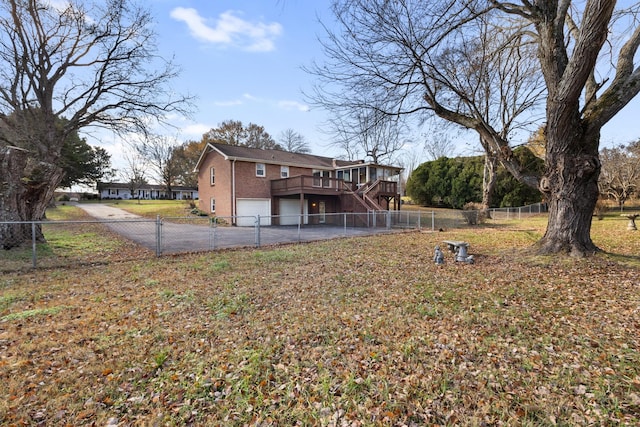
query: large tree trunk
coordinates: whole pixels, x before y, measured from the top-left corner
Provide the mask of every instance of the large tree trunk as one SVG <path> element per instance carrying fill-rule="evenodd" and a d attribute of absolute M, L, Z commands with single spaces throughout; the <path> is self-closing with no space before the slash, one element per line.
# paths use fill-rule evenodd
<path fill-rule="evenodd" d="M 0 178 L 0 222 L 37 221 L 44 218 L 46 208 L 63 176 L 64 172 L 60 167 L 35 160 L 28 151 L 17 147 L 6 146 L 0 148 L 0 170 L 2 174 Z M 18 246 L 30 240 L 32 236 L 31 224 L 0 224 L 0 247 L 7 249 Z M 38 226 L 37 231 L 39 240 L 44 239 Z"/>
<path fill-rule="evenodd" d="M 486 151 L 483 170 L 482 206 L 488 213 L 491 205 L 495 187 L 497 180 L 497 176 L 498 158 L 491 151 Z"/>
<path fill-rule="evenodd" d="M 540 187 L 547 199 L 549 206 L 549 217 L 546 233 L 538 243 L 538 251 L 543 254 L 556 253 L 565 253 L 581 257 L 600 251 L 591 239 L 590 233 L 593 213 L 599 195 L 597 182 L 600 170 L 598 151 L 599 135 L 569 134 L 565 133 L 564 138 L 553 141 L 549 139 L 548 144 L 545 176 L 541 180 Z M 551 129 L 547 134 L 547 138 L 563 138 L 562 133 Z"/>

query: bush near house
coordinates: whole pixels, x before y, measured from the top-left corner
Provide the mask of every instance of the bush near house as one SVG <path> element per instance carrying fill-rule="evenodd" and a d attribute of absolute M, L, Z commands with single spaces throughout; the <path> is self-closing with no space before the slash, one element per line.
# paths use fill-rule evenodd
<path fill-rule="evenodd" d="M 411 175 L 407 181 L 406 192 L 414 202 L 427 206 L 447 207 L 459 209 L 469 202 L 482 202 L 482 182 L 484 157 L 480 156 L 473 157 L 442 158 L 421 164 Z M 541 194 L 536 190 L 517 181 L 500 165 L 491 207 L 513 207 L 537 203 L 541 201 Z M 520 160 L 521 164 L 527 165 L 531 171 L 541 171 L 544 163 L 532 154 L 526 147 L 520 147 L 513 152 Z"/>

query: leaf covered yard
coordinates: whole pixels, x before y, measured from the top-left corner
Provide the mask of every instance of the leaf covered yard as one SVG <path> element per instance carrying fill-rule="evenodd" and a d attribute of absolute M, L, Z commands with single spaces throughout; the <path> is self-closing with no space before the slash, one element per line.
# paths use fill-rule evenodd
<path fill-rule="evenodd" d="M 292 425 L 356 426 L 379 425 L 637 425 L 640 421 L 640 295 L 638 274 L 640 239 L 624 229 L 624 223 L 612 220 L 594 223 L 594 241 L 607 252 L 583 260 L 526 256 L 525 250 L 542 235 L 537 222 L 530 228 L 491 227 L 438 233 L 410 233 L 327 241 L 308 244 L 201 254 L 3 275 L 0 282 L 0 423 L 6 425 Z M 444 265 L 433 264 L 433 246 L 451 239 L 469 241 L 476 264 L 456 264 L 449 252 Z"/>

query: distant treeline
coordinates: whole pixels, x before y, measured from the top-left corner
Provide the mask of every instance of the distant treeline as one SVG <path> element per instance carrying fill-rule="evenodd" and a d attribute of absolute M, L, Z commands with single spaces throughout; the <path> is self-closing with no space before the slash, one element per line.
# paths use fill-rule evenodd
<path fill-rule="evenodd" d="M 406 190 L 407 194 L 416 203 L 427 206 L 438 206 L 454 208 L 461 208 L 468 202 L 482 202 L 482 195 L 484 156 L 460 157 L 452 158 L 442 157 L 436 160 L 423 163 L 412 173 L 407 182 Z M 543 199 L 540 192 L 517 181 L 500 165 L 497 174 L 497 179 L 490 207 L 501 207 L 522 206 L 539 202 Z M 514 154 L 529 171 L 537 173 L 541 176 L 545 162 L 532 154 L 528 148 L 520 147 L 514 150 Z"/>

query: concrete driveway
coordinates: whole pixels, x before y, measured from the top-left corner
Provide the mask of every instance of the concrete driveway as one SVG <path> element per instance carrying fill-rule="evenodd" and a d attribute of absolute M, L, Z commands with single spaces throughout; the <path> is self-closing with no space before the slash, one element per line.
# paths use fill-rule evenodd
<path fill-rule="evenodd" d="M 332 226 L 261 226 L 258 235 L 256 227 L 217 226 L 211 223 L 207 217 L 201 218 L 166 220 L 157 221 L 139 216 L 115 207 L 99 203 L 79 203 L 78 206 L 116 233 L 149 249 L 163 254 L 184 252 L 213 250 L 222 248 L 243 247 L 252 247 L 272 244 L 322 240 L 346 236 L 369 235 L 389 231 L 382 228 L 348 228 Z"/>
<path fill-rule="evenodd" d="M 75 205 L 84 210 L 93 217 L 99 220 L 111 220 L 134 219 L 143 219 L 141 216 L 130 213 L 122 209 L 99 203 L 79 203 Z"/>

